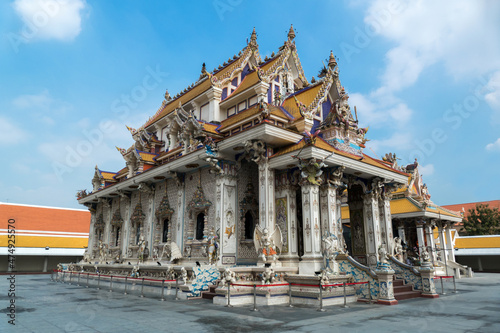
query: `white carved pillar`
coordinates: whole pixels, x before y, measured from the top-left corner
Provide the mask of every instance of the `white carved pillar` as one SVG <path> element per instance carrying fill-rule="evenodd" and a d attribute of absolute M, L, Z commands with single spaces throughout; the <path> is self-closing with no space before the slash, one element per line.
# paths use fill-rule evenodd
<path fill-rule="evenodd" d="M 275 228 L 275 219 L 274 204 L 275 200 L 274 189 L 274 170 L 269 167 L 268 159 L 264 159 L 259 162 L 258 166 L 259 172 L 259 224 L 262 229 L 267 228 L 269 232 L 273 232 Z"/>
<path fill-rule="evenodd" d="M 302 198 L 303 230 L 304 254 L 302 260 L 299 264 L 299 274 L 313 274 L 321 270 L 322 265 L 321 240 L 319 198 L 319 185 L 311 184 L 301 184 Z"/>
<path fill-rule="evenodd" d="M 283 241 L 283 253 L 279 256 L 280 260 L 289 261 L 294 261 L 298 262 L 298 254 L 297 239 L 298 241 L 296 214 L 296 197 L 295 193 L 296 189 L 293 185 L 287 185 L 281 186 L 279 192 L 275 192 L 276 202 L 276 223 L 279 224 L 282 231 Z M 279 212 L 283 208 L 278 205 L 278 200 L 282 199 L 286 201 L 285 212 Z M 278 214 L 280 214 L 286 213 L 286 219 L 284 227 L 278 218 Z"/>
<path fill-rule="evenodd" d="M 427 245 L 429 249 L 429 251 L 431 255 L 431 260 L 433 264 L 435 263 L 437 259 L 436 256 L 436 252 L 434 238 L 433 230 L 434 226 L 432 222 L 429 223 L 425 225 L 425 231 L 427 239 Z"/>
<path fill-rule="evenodd" d="M 442 262 L 446 261 L 445 260 L 445 256 L 447 256 L 446 246 L 444 234 L 444 227 L 442 222 L 440 220 L 438 223 L 438 232 L 440 243 L 440 257 Z"/>
<path fill-rule="evenodd" d="M 209 99 L 209 119 L 205 119 L 210 122 L 215 121 L 221 121 L 220 108 L 219 104 L 222 92 L 222 89 L 217 87 L 212 87 L 212 89 L 211 90 L 207 92 L 207 96 Z M 201 114 L 201 109 L 200 111 L 200 116 Z"/>
<path fill-rule="evenodd" d="M 236 227 L 237 215 L 237 195 L 236 186 L 237 184 L 233 166 L 224 167 L 225 174 L 217 176 L 216 183 L 216 191 L 217 195 L 216 208 L 216 229 L 220 227 L 220 236 L 219 263 L 226 264 L 236 264 L 237 233 Z"/>
<path fill-rule="evenodd" d="M 392 254 L 394 250 L 394 238 L 392 228 L 392 221 L 390 204 L 391 198 L 391 187 L 386 186 L 383 191 L 379 198 L 379 210 L 381 233 L 381 240 L 382 244 L 385 244 L 386 248 L 388 254 Z"/>
<path fill-rule="evenodd" d="M 365 240 L 366 248 L 367 264 L 370 266 L 376 266 L 378 259 L 378 249 L 381 244 L 381 236 L 379 216 L 378 193 L 372 190 L 370 193 L 366 193 L 363 198 L 364 206 L 363 204 L 364 213 Z"/>
<path fill-rule="evenodd" d="M 416 229 L 418 244 L 419 255 L 421 255 L 423 250 L 426 248 L 425 244 L 424 229 L 423 231 L 424 226 L 423 221 L 417 221 L 416 224 Z"/>
<path fill-rule="evenodd" d="M 176 221 L 172 225 L 174 228 L 174 234 L 173 239 L 178 246 L 181 251 L 184 251 L 184 243 L 183 232 L 185 229 L 184 223 L 185 221 L 185 183 L 182 175 L 173 174 L 176 181 L 177 190 Z"/>
<path fill-rule="evenodd" d="M 451 230 L 452 228 L 451 223 L 447 223 L 445 231 L 446 235 L 446 247 L 448 256 L 447 258 L 451 261 L 455 261 L 455 257 L 453 240 Z"/>

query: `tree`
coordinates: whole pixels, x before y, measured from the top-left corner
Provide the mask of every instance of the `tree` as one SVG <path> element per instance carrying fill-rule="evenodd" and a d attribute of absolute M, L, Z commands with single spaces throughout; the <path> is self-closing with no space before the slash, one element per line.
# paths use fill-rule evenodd
<path fill-rule="evenodd" d="M 467 217 L 463 219 L 464 228 L 468 236 L 477 235 L 489 235 L 500 234 L 500 211 L 496 208 L 490 208 L 488 204 L 477 204 L 474 209 L 469 209 L 469 213 Z"/>

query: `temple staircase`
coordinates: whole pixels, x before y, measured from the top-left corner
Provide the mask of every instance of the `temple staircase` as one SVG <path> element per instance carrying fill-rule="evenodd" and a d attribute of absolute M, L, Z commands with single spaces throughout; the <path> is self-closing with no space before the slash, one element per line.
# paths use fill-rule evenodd
<path fill-rule="evenodd" d="M 471 268 L 467 266 L 462 265 L 454 261 L 448 260 L 447 261 L 445 266 L 445 263 L 441 261 L 437 261 L 438 265 L 436 268 L 435 276 L 442 276 L 455 275 L 456 279 L 463 277 L 473 277 L 473 272 Z M 449 272 L 445 272 L 445 267 L 447 267 Z"/>
<path fill-rule="evenodd" d="M 405 285 L 403 280 L 401 279 L 394 279 L 393 283 L 394 295 L 395 299 L 399 301 L 409 299 L 421 297 L 421 291 L 413 290 L 413 286 L 411 285 Z"/>
<path fill-rule="evenodd" d="M 212 300 L 216 295 L 216 291 L 217 285 L 212 285 L 208 287 L 208 291 L 202 291 L 201 294 L 202 299 L 207 299 Z"/>

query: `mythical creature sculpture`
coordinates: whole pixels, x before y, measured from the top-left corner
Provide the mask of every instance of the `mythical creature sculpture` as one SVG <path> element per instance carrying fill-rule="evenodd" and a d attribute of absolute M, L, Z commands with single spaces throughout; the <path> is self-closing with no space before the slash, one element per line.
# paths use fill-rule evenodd
<path fill-rule="evenodd" d="M 219 286 L 221 287 L 225 287 L 226 283 L 227 284 L 236 282 L 236 277 L 235 273 L 228 268 L 226 268 L 222 275 L 221 279 L 219 282 Z"/>
<path fill-rule="evenodd" d="M 421 265 L 424 266 L 429 266 L 430 261 L 430 257 L 429 253 L 425 247 L 423 247 L 421 253 L 420 252 Z"/>
<path fill-rule="evenodd" d="M 106 252 L 107 248 L 107 244 L 105 244 L 101 241 L 103 240 L 99 240 L 99 246 L 98 244 L 99 252 L 99 261 L 102 262 L 105 260 Z"/>
<path fill-rule="evenodd" d="M 264 271 L 261 276 L 261 280 L 262 284 L 271 284 L 274 282 L 276 274 L 275 273 L 272 267 L 267 267 Z"/>
<path fill-rule="evenodd" d="M 402 262 L 403 260 L 403 254 L 404 250 L 402 245 L 402 241 L 400 237 L 395 237 L 394 240 L 394 253 L 397 259 Z"/>
<path fill-rule="evenodd" d="M 218 251 L 219 245 L 217 240 L 218 238 L 214 233 L 212 230 L 211 232 L 207 240 L 208 240 L 208 246 L 207 244 L 208 249 L 207 254 L 208 252 L 208 260 L 210 265 L 216 264 L 218 259 Z"/>
<path fill-rule="evenodd" d="M 387 251 L 384 244 L 380 246 L 379 246 L 378 250 L 379 258 L 379 262 L 382 264 L 388 264 L 388 260 L 387 262 L 388 256 Z"/>
<path fill-rule="evenodd" d="M 245 148 L 247 156 L 248 156 L 253 162 L 258 163 L 266 159 L 265 155 L 266 151 L 265 143 L 259 140 L 249 140 L 245 142 Z"/>
<path fill-rule="evenodd" d="M 171 242 L 163 245 L 161 255 L 159 258 L 161 261 L 166 255 L 168 256 L 170 261 L 173 261 L 182 258 L 182 255 L 180 250 L 178 246 L 175 242 Z"/>
<path fill-rule="evenodd" d="M 134 278 L 138 278 L 140 275 L 139 271 L 140 269 L 138 265 L 134 265 L 132 270 L 130 276 Z"/>
<path fill-rule="evenodd" d="M 334 234 L 329 233 L 328 235 L 323 236 L 322 240 L 323 246 L 323 251 L 324 269 L 327 273 L 336 274 L 337 270 L 336 266 L 335 259 L 338 254 L 344 252 L 340 248 L 338 239 Z"/>
<path fill-rule="evenodd" d="M 146 250 L 147 242 L 145 239 L 143 234 L 141 233 L 139 238 L 138 247 L 138 258 L 140 262 L 143 262 L 144 260 Z"/>
<path fill-rule="evenodd" d="M 180 277 L 182 281 L 183 279 L 184 284 L 186 284 L 188 279 L 188 277 L 186 269 L 183 266 L 180 271 Z"/>
<path fill-rule="evenodd" d="M 326 166 L 321 159 L 317 159 L 313 158 L 306 160 L 301 158 L 297 156 L 291 156 L 298 159 L 300 163 L 299 166 L 301 173 L 302 179 L 303 177 L 302 183 L 305 184 L 321 185 L 323 181 L 321 178 L 323 172 L 322 168 Z"/>
<path fill-rule="evenodd" d="M 276 261 L 278 258 L 276 250 L 278 248 L 281 254 L 283 244 L 281 231 L 278 225 L 276 225 L 274 230 L 271 235 L 266 227 L 262 230 L 257 224 L 254 231 L 254 244 L 257 251 L 260 255 L 259 256 L 265 263 L 270 257 L 272 261 Z"/>

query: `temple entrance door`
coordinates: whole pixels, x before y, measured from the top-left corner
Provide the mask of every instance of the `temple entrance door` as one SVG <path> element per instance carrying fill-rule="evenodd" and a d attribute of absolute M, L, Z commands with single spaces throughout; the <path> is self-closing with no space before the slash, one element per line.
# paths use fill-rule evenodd
<path fill-rule="evenodd" d="M 298 245 L 297 243 L 298 254 L 299 258 L 303 256 L 304 254 L 303 232 L 303 225 L 302 204 L 302 198 L 301 194 L 302 194 L 300 187 L 296 192 L 296 201 L 297 211 L 296 209 L 297 214 L 296 218 L 297 224 L 297 239 Z"/>
<path fill-rule="evenodd" d="M 365 239 L 364 216 L 363 207 L 364 209 L 363 196 L 364 192 L 362 186 L 356 184 L 349 187 L 348 192 L 348 202 L 350 215 L 351 239 L 352 252 L 350 252 L 353 258 L 362 264 L 367 265 L 366 246 Z"/>

